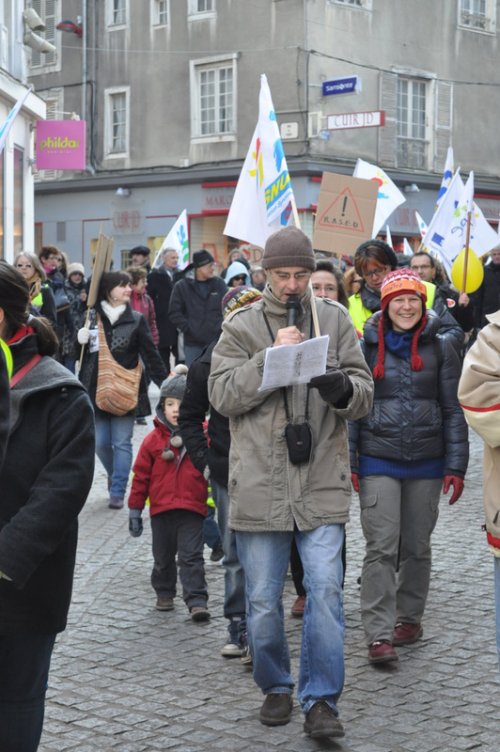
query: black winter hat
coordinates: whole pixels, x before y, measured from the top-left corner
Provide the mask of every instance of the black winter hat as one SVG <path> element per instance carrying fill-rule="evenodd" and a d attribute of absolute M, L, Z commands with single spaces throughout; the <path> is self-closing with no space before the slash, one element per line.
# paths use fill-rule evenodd
<path fill-rule="evenodd" d="M 144 245 L 140 245 L 135 247 L 130 250 L 130 256 L 134 255 L 135 254 L 140 254 L 144 256 L 150 256 L 150 249 Z"/>
<path fill-rule="evenodd" d="M 206 265 L 214 263 L 214 259 L 212 255 L 206 249 L 202 249 L 193 253 L 192 261 L 189 267 L 196 269 Z"/>

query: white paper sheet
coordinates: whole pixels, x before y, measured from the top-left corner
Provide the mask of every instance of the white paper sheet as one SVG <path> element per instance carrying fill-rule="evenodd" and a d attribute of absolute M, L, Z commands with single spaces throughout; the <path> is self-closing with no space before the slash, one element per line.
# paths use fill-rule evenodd
<path fill-rule="evenodd" d="M 311 339 L 297 345 L 283 345 L 266 349 L 263 378 L 259 391 L 263 391 L 296 384 L 308 383 L 312 377 L 324 374 L 326 370 L 327 355 L 329 342 L 329 334 Z"/>

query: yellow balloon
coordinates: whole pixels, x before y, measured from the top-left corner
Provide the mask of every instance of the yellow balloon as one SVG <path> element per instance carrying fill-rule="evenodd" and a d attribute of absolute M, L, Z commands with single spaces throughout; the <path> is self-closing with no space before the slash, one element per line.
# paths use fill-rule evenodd
<path fill-rule="evenodd" d="M 471 293 L 477 290 L 482 283 L 484 275 L 483 265 L 471 248 L 469 248 L 465 289 L 465 293 Z M 462 290 L 465 259 L 465 247 L 456 258 L 452 265 L 451 274 L 451 278 L 454 286 L 460 291 Z"/>

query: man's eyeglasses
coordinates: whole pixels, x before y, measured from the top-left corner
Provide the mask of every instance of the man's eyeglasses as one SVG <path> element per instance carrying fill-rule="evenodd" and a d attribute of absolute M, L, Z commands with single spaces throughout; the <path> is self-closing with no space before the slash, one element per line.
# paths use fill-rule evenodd
<path fill-rule="evenodd" d="M 311 276 L 311 272 L 306 271 L 302 272 L 298 272 L 294 274 L 278 271 L 270 270 L 280 281 L 287 282 L 292 278 L 298 281 L 303 281 L 307 280 Z"/>
<path fill-rule="evenodd" d="M 388 266 L 385 266 L 371 271 L 363 272 L 363 277 L 368 278 L 370 279 L 375 277 L 379 277 L 386 273 L 388 269 Z"/>
<path fill-rule="evenodd" d="M 245 282 L 246 278 L 246 275 L 241 275 L 233 277 L 231 281 L 236 281 Z"/>

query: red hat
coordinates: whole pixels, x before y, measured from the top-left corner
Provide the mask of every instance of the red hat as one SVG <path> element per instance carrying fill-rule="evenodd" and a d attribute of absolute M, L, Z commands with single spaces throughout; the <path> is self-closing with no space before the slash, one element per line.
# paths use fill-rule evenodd
<path fill-rule="evenodd" d="M 391 300 L 401 295 L 412 294 L 420 297 L 423 304 L 423 315 L 413 335 L 411 346 L 411 366 L 412 370 L 418 371 L 423 369 L 423 361 L 417 350 L 419 337 L 427 322 L 427 315 L 425 309 L 425 305 L 427 298 L 427 288 L 416 272 L 409 268 L 402 267 L 388 273 L 381 284 L 381 306 L 382 312 L 378 324 L 378 346 L 377 361 L 373 371 L 373 377 L 379 379 L 384 378 L 385 373 L 384 364 L 385 356 L 384 323 L 387 315 L 386 311 Z"/>

